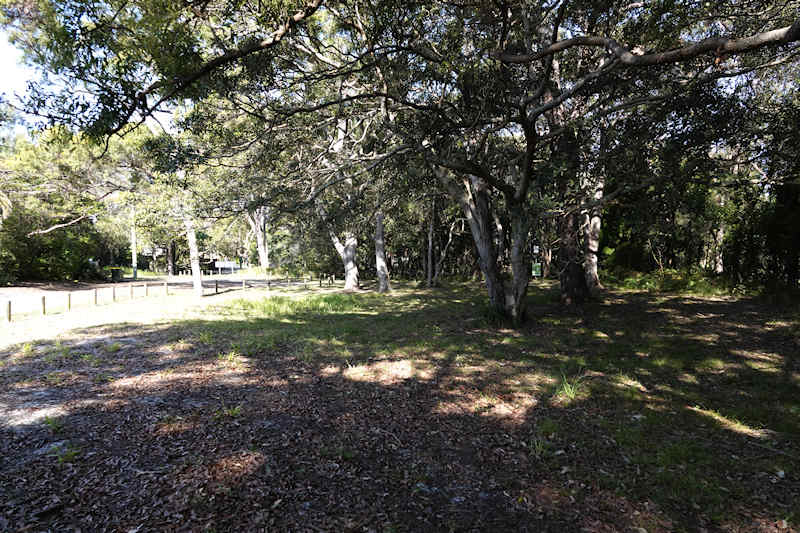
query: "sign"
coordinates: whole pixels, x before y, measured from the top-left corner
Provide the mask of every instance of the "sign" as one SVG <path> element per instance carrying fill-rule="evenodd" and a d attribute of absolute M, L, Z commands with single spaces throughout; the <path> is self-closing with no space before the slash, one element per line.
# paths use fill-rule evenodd
<path fill-rule="evenodd" d="M 222 268 L 225 269 L 235 269 L 238 267 L 238 263 L 234 261 L 215 261 L 214 266 L 218 269 Z"/>

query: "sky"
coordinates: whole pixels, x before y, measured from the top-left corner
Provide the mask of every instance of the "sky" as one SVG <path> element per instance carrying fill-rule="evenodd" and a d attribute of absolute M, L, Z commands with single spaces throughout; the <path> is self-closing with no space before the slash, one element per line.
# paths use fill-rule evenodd
<path fill-rule="evenodd" d="M 23 94 L 26 89 L 26 82 L 35 75 L 33 70 L 21 64 L 22 53 L 11 45 L 8 41 L 6 33 L 0 32 L 0 92 L 7 98 L 12 99 L 14 93 Z"/>
<path fill-rule="evenodd" d="M 27 88 L 27 84 L 28 80 L 35 78 L 36 75 L 33 69 L 22 64 L 22 53 L 9 43 L 5 32 L 0 32 L 0 95 L 2 99 L 13 104 L 19 104 L 18 95 L 24 95 Z M 14 130 L 16 134 L 24 134 L 26 127 L 22 124 L 16 124 Z"/>

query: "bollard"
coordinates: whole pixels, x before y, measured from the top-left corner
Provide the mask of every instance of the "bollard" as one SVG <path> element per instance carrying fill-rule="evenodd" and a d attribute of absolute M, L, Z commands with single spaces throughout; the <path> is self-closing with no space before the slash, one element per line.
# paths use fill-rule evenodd
<path fill-rule="evenodd" d="M 149 294 L 148 285 L 149 284 L 145 282 L 144 285 L 144 291 L 146 298 Z"/>
<path fill-rule="evenodd" d="M 267 292 L 269 293 L 271 290 L 271 282 L 269 278 L 267 280 Z"/>
<path fill-rule="evenodd" d="M 112 286 L 112 302 L 116 302 L 116 287 L 114 286 Z"/>
<path fill-rule="evenodd" d="M 246 290 L 246 280 L 243 279 L 242 282 L 242 290 Z"/>
<path fill-rule="evenodd" d="M 46 296 L 43 295 L 41 301 L 42 315 L 46 315 Z"/>
<path fill-rule="evenodd" d="M 68 291 L 67 296 L 67 311 L 70 311 L 71 309 L 71 297 L 72 293 Z"/>
<path fill-rule="evenodd" d="M 164 295 L 167 296 L 169 295 L 168 282 L 165 281 L 164 284 Z"/>
<path fill-rule="evenodd" d="M 8 300 L 6 304 L 6 321 L 10 323 L 12 319 L 11 310 L 11 300 Z"/>
<path fill-rule="evenodd" d="M 218 290 L 219 288 L 218 284 L 218 280 L 215 280 L 215 294 L 218 294 Z"/>
<path fill-rule="evenodd" d="M 129 286 L 130 291 L 130 299 L 133 300 L 134 298 L 134 285 L 132 282 Z"/>
<path fill-rule="evenodd" d="M 98 289 L 95 288 L 93 291 L 93 302 L 96 307 L 98 304 Z"/>

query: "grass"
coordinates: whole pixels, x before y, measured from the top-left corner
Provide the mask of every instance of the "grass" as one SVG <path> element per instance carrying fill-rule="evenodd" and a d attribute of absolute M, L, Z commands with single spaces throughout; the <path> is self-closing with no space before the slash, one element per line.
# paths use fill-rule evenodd
<path fill-rule="evenodd" d="M 182 379 L 195 363 L 210 362 L 220 377 L 208 394 L 215 399 L 236 379 L 252 378 L 254 385 L 238 385 L 245 395 L 231 402 L 223 396 L 197 415 L 181 412 L 172 427 L 187 419 L 223 421 L 215 427 L 249 427 L 247 436 L 229 446 L 267 449 L 276 457 L 299 436 L 283 428 L 280 416 L 297 417 L 303 427 L 330 426 L 332 434 L 301 439 L 304 453 L 320 455 L 332 473 L 303 456 L 290 475 L 319 471 L 326 476 L 341 476 L 350 467 L 365 481 L 381 478 L 387 485 L 373 485 L 376 494 L 400 485 L 417 497 L 438 498 L 432 487 L 465 486 L 479 481 L 446 477 L 471 468 L 470 457 L 479 457 L 474 476 L 491 469 L 491 481 L 516 502 L 564 501 L 591 514 L 598 498 L 620 498 L 639 512 L 643 522 L 615 526 L 652 531 L 693 530 L 700 519 L 706 529 L 747 529 L 752 518 L 799 527 L 800 513 L 792 487 L 800 467 L 800 373 L 795 358 L 800 319 L 797 309 L 771 308 L 756 300 L 713 300 L 697 296 L 707 290 L 694 284 L 683 294 L 655 292 L 669 285 L 654 285 L 653 293 L 614 292 L 578 311 L 562 309 L 550 283 L 537 281 L 531 291 L 530 321 L 518 331 L 486 310 L 482 290 L 464 284 L 431 291 L 398 284 L 391 295 L 292 293 L 263 298 L 241 298 L 207 308 L 200 317 L 167 321 L 141 334 L 132 326 L 119 326 L 115 335 L 140 337 L 136 350 L 122 350 L 120 343 L 105 344 L 105 353 L 119 353 L 120 361 L 83 354 L 62 358 L 64 345 L 56 344 L 41 352 L 28 342 L 13 352 L 39 364 L 47 385 L 59 386 L 90 371 L 98 387 L 125 370 L 124 360 L 140 353 L 170 353 L 168 364 L 151 355 L 154 367 L 140 376 Z M 390 453 L 392 463 L 377 472 L 369 462 Z M 360 442 L 367 435 L 388 447 L 379 452 Z M 320 406 L 338 410 L 319 420 L 309 414 Z M 58 365 L 83 363 L 74 373 Z M 65 430 L 44 419 L 52 433 Z M 224 449 L 226 433 L 217 434 Z"/>

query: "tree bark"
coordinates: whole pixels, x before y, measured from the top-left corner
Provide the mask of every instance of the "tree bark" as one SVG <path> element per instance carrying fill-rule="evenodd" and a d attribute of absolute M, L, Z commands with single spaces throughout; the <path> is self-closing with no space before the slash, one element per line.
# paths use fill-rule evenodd
<path fill-rule="evenodd" d="M 560 274 L 561 296 L 562 302 L 567 305 L 580 304 L 586 301 L 589 295 L 589 291 L 586 281 L 586 276 L 580 256 L 578 241 L 577 214 L 570 212 L 562 221 L 560 234 L 559 261 L 561 270 Z"/>
<path fill-rule="evenodd" d="M 247 220 L 256 238 L 257 249 L 259 260 L 259 266 L 265 272 L 269 269 L 269 245 L 267 239 L 266 231 L 268 215 L 267 208 L 263 206 L 247 211 L 246 216 Z"/>
<path fill-rule="evenodd" d="M 166 245 L 167 272 L 169 276 L 175 274 L 174 250 L 175 244 L 174 246 L 174 241 L 170 240 Z"/>
<path fill-rule="evenodd" d="M 598 205 L 593 205 L 584 212 L 583 229 L 584 227 L 584 267 L 587 287 L 592 295 L 596 294 L 603 287 L 599 277 L 598 266 L 598 258 L 600 235 L 602 219 L 601 216 L 601 209 Z M 595 204 L 603 198 L 604 180 L 601 176 L 591 186 L 592 189 L 590 202 Z"/>
<path fill-rule="evenodd" d="M 434 197 L 432 201 L 428 227 L 427 242 L 426 280 L 426 287 L 430 289 L 433 285 L 434 271 L 434 249 L 433 251 L 434 243 L 434 230 L 436 211 L 436 201 Z"/>
<path fill-rule="evenodd" d="M 345 278 L 345 284 L 344 289 L 350 291 L 359 289 L 359 274 L 356 261 L 357 245 L 357 237 L 353 234 L 347 231 L 344 235 L 344 244 L 332 230 L 330 234 L 331 239 L 343 263 Z"/>
<path fill-rule="evenodd" d="M 479 266 L 484 278 L 491 307 L 501 315 L 507 315 L 505 288 L 497 264 L 497 254 L 494 244 L 494 239 L 492 230 L 493 224 L 490 207 L 488 185 L 481 179 L 474 175 L 462 180 L 463 186 L 460 186 L 449 177 L 447 169 L 437 168 L 436 172 L 437 178 L 444 186 L 452 198 L 458 202 L 468 222 L 479 257 Z"/>
<path fill-rule="evenodd" d="M 378 210 L 376 214 L 375 246 L 376 269 L 378 281 L 378 293 L 385 293 L 391 291 L 385 250 L 384 227 L 383 220 L 384 216 L 381 210 Z"/>
<path fill-rule="evenodd" d="M 203 296 L 202 277 L 200 262 L 199 251 L 197 243 L 194 221 L 187 216 L 184 221 L 189 249 L 192 275 L 193 287 L 196 296 Z"/>
<path fill-rule="evenodd" d="M 137 241 L 136 224 L 135 209 L 132 209 L 131 218 L 131 250 L 132 272 L 133 279 L 136 280 L 138 273 Z"/>
<path fill-rule="evenodd" d="M 530 279 L 531 269 L 530 257 L 526 254 L 530 225 L 530 220 L 523 205 L 515 205 L 510 207 L 511 223 L 511 245 L 510 252 L 511 260 L 512 280 L 507 303 L 511 316 L 515 326 L 520 324 L 524 321 L 526 312 L 526 297 Z"/>

